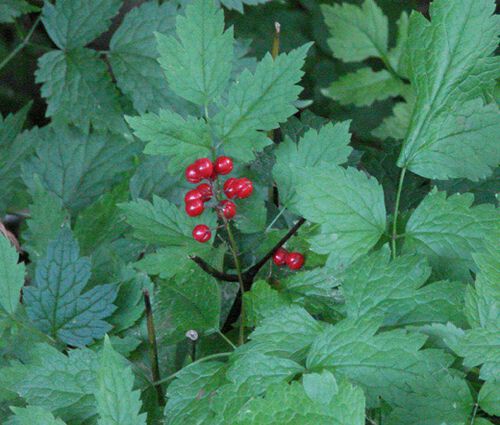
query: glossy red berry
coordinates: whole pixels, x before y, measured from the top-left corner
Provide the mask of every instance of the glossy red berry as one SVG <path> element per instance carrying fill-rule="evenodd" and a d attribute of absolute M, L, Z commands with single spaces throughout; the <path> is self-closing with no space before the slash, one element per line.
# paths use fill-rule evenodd
<path fill-rule="evenodd" d="M 232 159 L 226 156 L 221 156 L 216 159 L 214 166 L 214 169 L 217 174 L 222 175 L 226 175 L 230 173 L 233 169 L 233 163 Z"/>
<path fill-rule="evenodd" d="M 278 248 L 274 254 L 273 255 L 273 262 L 278 266 L 282 266 L 286 264 L 286 260 L 288 253 L 288 251 L 283 248 Z"/>
<path fill-rule="evenodd" d="M 238 183 L 234 186 L 236 186 L 236 196 L 242 199 L 249 197 L 252 194 L 253 190 L 253 185 L 251 181 L 247 178 L 240 178 L 242 179 L 238 179 Z"/>
<path fill-rule="evenodd" d="M 292 270 L 297 270 L 301 268 L 303 266 L 304 262 L 304 256 L 301 254 L 297 252 L 290 252 L 286 257 L 286 263 L 288 267 Z"/>
<path fill-rule="evenodd" d="M 203 200 L 203 194 L 200 190 L 194 189 L 189 191 L 185 194 L 184 200 L 186 204 L 187 203 L 200 199 L 198 200 Z"/>
<path fill-rule="evenodd" d="M 185 176 L 187 181 L 194 184 L 199 183 L 202 179 L 202 178 L 198 172 L 196 167 L 193 163 L 186 168 L 185 172 Z"/>
<path fill-rule="evenodd" d="M 198 216 L 203 213 L 204 209 L 204 204 L 202 200 L 201 199 L 197 199 L 186 203 L 185 208 L 186 213 L 190 216 L 194 217 Z"/>
<path fill-rule="evenodd" d="M 236 205 L 231 201 L 225 200 L 220 203 L 220 211 L 225 218 L 229 220 L 230 219 L 232 219 L 236 214 L 236 210 L 237 212 Z"/>
<path fill-rule="evenodd" d="M 223 189 L 226 196 L 230 199 L 234 198 L 237 195 L 236 186 L 239 180 L 240 179 L 233 178 L 229 178 L 224 184 Z"/>
<path fill-rule="evenodd" d="M 206 183 L 202 183 L 195 188 L 201 193 L 201 197 L 202 201 L 206 202 L 210 200 L 212 198 L 213 194 L 213 193 L 212 189 L 210 185 Z"/>
<path fill-rule="evenodd" d="M 201 243 L 204 243 L 210 240 L 211 236 L 211 232 L 209 227 L 203 224 L 201 224 L 195 226 L 192 232 L 192 235 L 195 240 Z"/>
<path fill-rule="evenodd" d="M 211 177 L 214 170 L 213 163 L 207 158 L 200 158 L 194 162 L 194 165 L 197 172 L 201 179 L 208 179 Z"/>

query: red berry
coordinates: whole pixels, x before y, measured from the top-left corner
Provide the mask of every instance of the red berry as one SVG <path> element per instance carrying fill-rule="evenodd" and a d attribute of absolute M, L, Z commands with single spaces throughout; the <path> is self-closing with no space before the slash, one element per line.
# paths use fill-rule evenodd
<path fill-rule="evenodd" d="M 286 264 L 286 260 L 288 253 L 288 251 L 283 248 L 278 248 L 273 255 L 273 262 L 278 266 L 282 266 Z"/>
<path fill-rule="evenodd" d="M 203 200 L 203 195 L 201 191 L 196 189 L 194 189 L 189 191 L 185 194 L 184 200 L 186 204 L 187 203 L 200 199 L 198 200 Z"/>
<path fill-rule="evenodd" d="M 253 185 L 251 181 L 247 178 L 241 178 L 236 185 L 235 184 L 236 188 L 237 197 L 243 199 L 248 197 L 252 194 L 253 190 Z"/>
<path fill-rule="evenodd" d="M 186 169 L 185 172 L 185 176 L 187 181 L 194 184 L 199 183 L 202 179 L 199 174 L 194 164 L 190 164 Z"/>
<path fill-rule="evenodd" d="M 195 161 L 194 164 L 196 170 L 201 179 L 208 179 L 212 176 L 213 170 L 214 172 L 213 163 L 208 158 L 202 158 Z"/>
<path fill-rule="evenodd" d="M 220 203 L 220 210 L 223 216 L 228 220 L 233 218 L 236 214 L 236 205 L 231 201 L 225 200 Z"/>
<path fill-rule="evenodd" d="M 211 239 L 211 232 L 209 227 L 203 224 L 201 224 L 195 226 L 192 232 L 192 235 L 195 240 L 201 243 L 204 243 Z"/>
<path fill-rule="evenodd" d="M 286 263 L 288 267 L 292 270 L 297 270 L 301 268 L 303 266 L 304 262 L 304 256 L 301 254 L 297 252 L 290 252 L 286 257 Z"/>
<path fill-rule="evenodd" d="M 201 199 L 205 202 L 210 200 L 212 198 L 213 194 L 213 193 L 212 189 L 210 185 L 206 183 L 201 183 L 203 184 L 198 185 L 196 189 L 201 193 L 202 197 Z"/>
<path fill-rule="evenodd" d="M 224 184 L 223 188 L 224 192 L 229 199 L 231 199 L 235 197 L 237 193 L 236 190 L 236 186 L 239 180 L 240 179 L 233 178 L 229 178 Z"/>
<path fill-rule="evenodd" d="M 186 213 L 190 216 L 194 217 L 198 216 L 203 213 L 204 209 L 204 204 L 202 200 L 201 199 L 197 199 L 186 203 L 185 208 Z"/>
<path fill-rule="evenodd" d="M 232 159 L 226 156 L 221 156 L 217 158 L 215 162 L 214 167 L 216 173 L 222 175 L 226 175 L 230 173 L 233 169 L 233 163 Z"/>

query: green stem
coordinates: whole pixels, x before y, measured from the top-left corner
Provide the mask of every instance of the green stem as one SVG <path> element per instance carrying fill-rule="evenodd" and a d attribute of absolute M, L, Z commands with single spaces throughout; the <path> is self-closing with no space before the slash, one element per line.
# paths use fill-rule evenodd
<path fill-rule="evenodd" d="M 397 192 L 395 205 L 393 217 L 392 236 L 391 245 L 392 243 L 392 257 L 395 258 L 397 254 L 396 249 L 396 241 L 398 237 L 397 232 L 397 223 L 399 211 L 401 194 L 405 176 L 406 172 L 406 166 L 401 171 Z"/>
<path fill-rule="evenodd" d="M 217 332 L 225 342 L 229 345 L 234 349 L 238 348 L 237 347 L 229 338 L 224 335 L 224 333 L 219 330 Z"/>
<path fill-rule="evenodd" d="M 474 425 L 476 416 L 477 414 L 478 407 L 478 403 L 475 403 L 474 408 L 472 415 L 472 416 L 471 420 L 470 425 Z"/>
<path fill-rule="evenodd" d="M 207 356 L 199 359 L 189 365 L 187 366 L 189 366 L 210 360 L 218 358 L 226 357 L 230 356 L 233 352 L 222 352 L 224 353 L 219 353 Z M 183 369 L 181 369 L 176 372 L 163 379 L 153 382 L 152 381 L 152 385 L 157 386 L 161 385 L 175 378 Z"/>
<path fill-rule="evenodd" d="M 281 216 L 282 216 L 286 209 L 284 206 L 280 211 L 267 227 L 265 230 L 265 233 L 267 233 L 270 231 L 272 227 Z"/>
<path fill-rule="evenodd" d="M 224 217 L 224 221 L 230 244 L 230 249 L 233 256 L 234 261 L 239 283 L 240 287 L 241 297 L 241 311 L 240 316 L 239 339 L 239 345 L 243 344 L 245 339 L 244 330 L 245 315 L 244 306 L 244 298 L 243 300 L 245 290 L 243 278 L 240 264 L 239 259 L 237 253 L 237 246 L 230 226 L 228 221 Z"/>
<path fill-rule="evenodd" d="M 4 68 L 28 43 L 31 37 L 39 23 L 41 19 L 41 15 L 39 15 L 35 21 L 32 27 L 22 42 L 0 63 L 0 70 Z"/>

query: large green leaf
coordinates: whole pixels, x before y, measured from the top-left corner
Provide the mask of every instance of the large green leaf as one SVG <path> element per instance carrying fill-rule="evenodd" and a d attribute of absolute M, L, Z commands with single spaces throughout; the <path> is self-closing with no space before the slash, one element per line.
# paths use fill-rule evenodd
<path fill-rule="evenodd" d="M 310 241 L 312 250 L 322 254 L 329 254 L 328 264 L 333 267 L 342 268 L 367 251 L 375 245 L 385 230 L 386 224 L 386 215 L 383 192 L 382 188 L 374 178 L 367 177 L 363 172 L 350 167 L 346 169 L 336 166 L 325 166 L 321 168 L 307 169 L 300 173 L 300 183 L 296 188 L 298 199 L 297 209 L 306 219 L 321 225 L 320 234 L 312 237 Z"/>
<path fill-rule="evenodd" d="M 219 112 L 214 118 L 214 129 L 217 136 L 221 141 L 226 153 L 245 162 L 250 161 L 254 156 L 254 151 L 260 151 L 271 142 L 263 131 L 268 131 L 275 128 L 296 112 L 295 102 L 302 89 L 297 84 L 303 75 L 302 68 L 309 44 L 287 53 L 283 53 L 274 60 L 268 53 L 258 65 L 254 73 L 247 70 L 243 71 L 239 77 L 237 83 L 233 84 L 229 91 L 227 100 Z"/>
<path fill-rule="evenodd" d="M 4 235 L 0 233 L 0 305 L 7 313 L 12 314 L 16 311 L 20 301 L 20 291 L 24 284 L 25 274 L 25 268 L 24 263 L 18 263 L 19 255 L 16 249 Z"/>
<path fill-rule="evenodd" d="M 125 360 L 114 350 L 108 337 L 106 336 L 103 349 L 101 356 L 100 365 L 97 371 L 97 389 L 96 393 L 97 409 L 99 416 L 99 425 L 146 425 L 146 413 L 139 414 L 142 405 L 139 391 L 133 391 L 134 380 L 134 376 L 130 367 L 125 364 Z"/>
<path fill-rule="evenodd" d="M 224 16 L 222 11 L 216 7 L 214 0 L 196 0 L 186 8 L 186 16 L 178 16 L 176 22 L 177 39 L 173 36 L 157 34 L 158 48 L 160 55 L 159 61 L 165 72 L 170 87 L 180 96 L 198 105 L 207 105 L 223 93 L 229 81 L 233 56 L 233 32 L 232 28 L 224 32 Z"/>
<path fill-rule="evenodd" d="M 475 270 L 472 254 L 482 249 L 486 239 L 489 235 L 500 237 L 499 215 L 493 206 L 484 204 L 472 208 L 473 198 L 472 194 L 461 194 L 453 195 L 447 198 L 445 193 L 434 190 L 424 199 L 411 216 L 406 226 L 403 250 L 408 253 L 414 252 L 427 257 L 433 269 L 434 274 L 438 277 L 466 281 L 471 279 L 469 269 Z"/>
<path fill-rule="evenodd" d="M 83 291 L 90 277 L 90 259 L 79 257 L 79 248 L 69 229 L 63 228 L 58 234 L 56 239 L 48 245 L 46 257 L 38 262 L 36 269 L 33 285 L 26 288 L 24 292 L 24 299 L 28 314 L 39 329 L 68 344 L 76 346 L 84 346 L 104 336 L 112 327 L 104 319 L 110 316 L 116 307 L 112 304 L 116 296 L 117 289 L 115 284 L 98 285 L 86 292 Z"/>
<path fill-rule="evenodd" d="M 48 33 L 52 40 L 60 49 L 69 50 L 79 47 L 83 47 L 107 30 L 111 22 L 111 18 L 117 13 L 121 5 L 121 0 L 58 0 L 53 4 L 49 2 L 45 2 L 42 12 L 42 20 Z"/>
<path fill-rule="evenodd" d="M 60 419 L 53 416 L 51 412 L 43 408 L 35 406 L 29 406 L 24 408 L 12 407 L 12 411 L 14 412 L 15 416 L 13 419 L 12 425 L 65 425 L 65 423 Z"/>
<path fill-rule="evenodd" d="M 479 0 L 472 2 L 465 0 L 450 1 L 438 0 L 432 3 L 430 10 L 431 22 L 427 21 L 422 15 L 414 13 L 410 18 L 409 49 L 410 80 L 416 93 L 416 101 L 405 142 L 398 163 L 399 167 L 405 167 L 422 176 L 435 179 L 464 178 L 475 180 L 488 176 L 500 160 L 500 150 L 496 137 L 500 129 L 500 115 L 496 104 L 484 105 L 479 96 L 491 89 L 498 74 L 498 61 L 491 56 L 497 47 L 498 17 L 493 15 L 496 3 L 492 0 Z"/>

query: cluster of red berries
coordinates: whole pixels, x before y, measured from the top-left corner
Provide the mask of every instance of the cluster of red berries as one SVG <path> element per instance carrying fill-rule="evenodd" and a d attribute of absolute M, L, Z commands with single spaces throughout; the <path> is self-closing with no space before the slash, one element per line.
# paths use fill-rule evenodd
<path fill-rule="evenodd" d="M 233 162 L 231 158 L 224 156 L 220 156 L 213 162 L 206 158 L 200 158 L 186 168 L 185 173 L 186 180 L 191 183 L 199 185 L 196 188 L 187 192 L 184 197 L 185 203 L 185 211 L 189 216 L 194 217 L 201 215 L 205 209 L 205 203 L 210 201 L 214 195 L 215 182 L 219 175 L 228 175 L 233 169 Z M 226 197 L 230 199 L 237 198 L 241 199 L 249 197 L 253 191 L 253 183 L 247 178 L 230 178 L 223 184 L 223 191 Z M 235 216 L 237 211 L 235 203 L 229 200 L 225 199 L 212 206 L 216 209 L 219 216 L 229 220 Z M 199 224 L 193 230 L 192 234 L 194 239 L 199 242 L 204 243 L 211 239 L 211 230 L 207 225 Z M 207 180 L 207 183 L 198 184 L 203 180 Z"/>
<path fill-rule="evenodd" d="M 305 260 L 303 255 L 297 252 L 289 252 L 283 248 L 278 248 L 273 256 L 273 262 L 278 266 L 282 266 L 286 265 L 292 270 L 296 270 L 300 269 L 303 265 Z"/>

